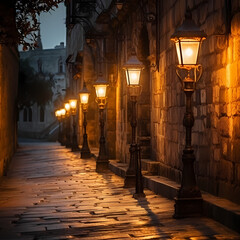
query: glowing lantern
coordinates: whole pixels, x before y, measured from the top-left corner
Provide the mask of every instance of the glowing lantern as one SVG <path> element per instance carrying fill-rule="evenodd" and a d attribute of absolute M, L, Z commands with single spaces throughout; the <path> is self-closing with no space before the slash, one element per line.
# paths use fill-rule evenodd
<path fill-rule="evenodd" d="M 202 32 L 200 29 L 195 23 L 192 19 L 192 14 L 188 11 L 185 16 L 185 19 L 180 27 L 176 29 L 175 33 L 171 36 L 171 40 L 175 42 L 175 43 L 177 54 L 179 65 L 196 65 L 197 63 L 198 56 L 200 44 L 205 38 L 206 40 L 206 35 L 203 30 Z"/>

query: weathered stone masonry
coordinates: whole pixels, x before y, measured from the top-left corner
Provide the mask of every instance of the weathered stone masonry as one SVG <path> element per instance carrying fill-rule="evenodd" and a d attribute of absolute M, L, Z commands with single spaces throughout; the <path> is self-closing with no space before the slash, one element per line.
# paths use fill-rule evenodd
<path fill-rule="evenodd" d="M 174 45 L 169 38 L 183 21 L 187 7 L 191 10 L 194 21 L 207 33 L 207 38 L 203 43 L 200 51 L 199 62 L 203 67 L 203 74 L 197 85 L 193 98 L 193 110 L 195 118 L 195 123 L 193 128 L 192 141 L 196 156 L 195 168 L 199 187 L 213 194 L 240 203 L 240 104 L 240 76 L 239 71 L 240 61 L 240 2 L 236 0 L 231 0 L 232 6 L 228 5 L 230 1 L 218 0 L 149 0 L 145 1 L 125 0 L 121 10 L 115 8 L 115 1 L 104 1 L 106 9 L 97 19 L 108 19 L 99 29 L 102 34 L 107 29 L 105 48 L 106 59 L 104 76 L 109 82 L 109 88 L 106 133 L 109 150 L 110 158 L 116 158 L 125 163 L 129 161 L 129 145 L 131 141 L 131 106 L 127 91 L 126 81 L 122 67 L 129 57 L 133 47 L 139 59 L 145 66 L 141 78 L 142 92 L 138 99 L 137 110 L 138 123 L 137 130 L 138 140 L 143 146 L 142 157 L 151 159 L 156 162 L 158 166 L 157 173 L 180 183 L 182 164 L 182 152 L 185 142 L 185 129 L 182 122 L 185 111 L 185 96 L 176 74 L 177 55 Z M 94 102 L 94 90 L 92 86 L 97 77 L 95 66 L 94 48 L 90 47 L 83 49 L 84 67 L 84 77 L 90 90 L 93 95 L 90 100 L 88 129 L 90 145 L 96 146 L 98 131 L 97 107 Z M 96 28 L 95 20 L 90 19 Z"/>
<path fill-rule="evenodd" d="M 18 73 L 18 64 L 19 56 L 16 47 L 9 47 L 3 44 L 0 44 L 0 117 L 0 176 L 5 175 L 9 164 L 12 157 L 16 149 L 17 145 L 17 131 L 16 127 L 17 101 L 17 95 Z"/>
<path fill-rule="evenodd" d="M 240 173 L 239 128 L 240 124 L 239 111 L 240 89 L 239 81 L 240 77 L 239 72 L 240 23 L 239 10 L 240 10 L 239 1 L 232 1 L 232 14 L 234 14 L 231 23 L 231 32 L 229 35 L 226 31 L 225 11 L 226 7 L 223 1 L 188 1 L 188 5 L 191 9 L 193 18 L 198 25 L 207 33 L 207 39 L 203 42 L 200 54 L 199 63 L 203 65 L 203 76 L 197 84 L 197 88 L 193 97 L 195 122 L 193 129 L 193 143 L 196 155 L 196 171 L 198 183 L 202 190 L 205 190 L 218 196 L 224 197 L 239 203 L 240 195 Z M 185 1 L 162 1 L 160 21 L 160 62 L 159 67 L 160 71 L 155 73 L 151 80 L 152 80 L 152 149 L 154 158 L 160 162 L 159 170 L 160 174 L 175 180 L 179 181 L 181 166 L 181 155 L 184 145 L 185 133 L 182 124 L 183 115 L 185 111 L 185 102 L 181 87 L 175 73 L 175 66 L 177 59 L 174 45 L 169 40 L 171 35 L 184 18 L 185 10 Z"/>

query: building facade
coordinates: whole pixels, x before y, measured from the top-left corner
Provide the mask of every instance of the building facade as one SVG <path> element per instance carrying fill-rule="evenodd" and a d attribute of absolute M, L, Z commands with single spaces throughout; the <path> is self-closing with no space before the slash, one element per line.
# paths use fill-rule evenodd
<path fill-rule="evenodd" d="M 29 64 L 39 76 L 41 76 L 42 80 L 45 81 L 52 79 L 53 83 L 52 89 L 53 93 L 52 99 L 48 105 L 42 106 L 38 106 L 36 103 L 29 107 L 25 107 L 19 112 L 18 131 L 20 137 L 43 138 L 52 139 L 56 139 L 57 134 L 57 124 L 54 113 L 58 103 L 63 102 L 66 90 L 66 76 L 65 69 L 66 53 L 66 49 L 63 42 L 61 43 L 53 49 L 42 49 L 41 39 L 39 34 L 38 44 L 38 48 L 34 50 L 30 50 L 25 52 L 20 52 L 20 60 L 27 60 Z"/>
<path fill-rule="evenodd" d="M 196 24 L 208 35 L 201 47 L 199 61 L 203 68 L 202 77 L 197 83 L 193 98 L 193 110 L 195 121 L 192 134 L 192 142 L 196 158 L 195 169 L 198 185 L 204 191 L 240 204 L 240 126 L 240 117 L 239 113 L 240 99 L 239 49 L 240 39 L 240 4 L 238 0 L 226 1 L 201 1 L 183 0 L 161 1 L 155 0 L 141 1 L 66 1 L 67 11 L 68 43 L 67 47 L 68 57 L 81 52 L 81 61 L 77 61 L 75 56 L 72 63 L 79 67 L 74 69 L 76 77 L 70 78 L 70 82 L 77 81 L 77 92 L 81 89 L 84 80 L 91 93 L 90 98 L 88 120 L 88 127 L 89 141 L 92 148 L 98 146 L 98 116 L 93 85 L 100 71 L 109 84 L 106 113 L 106 133 L 108 153 L 110 158 L 117 159 L 124 163 L 129 163 L 129 145 L 131 141 L 131 106 L 129 97 L 127 93 L 127 84 L 122 66 L 126 63 L 134 49 L 138 58 L 145 66 L 141 76 L 142 93 L 138 98 L 137 111 L 137 138 L 142 147 L 142 158 L 146 158 L 156 162 L 156 173 L 177 182 L 181 181 L 183 164 L 181 158 L 185 143 L 185 129 L 183 125 L 183 119 L 185 111 L 185 96 L 180 82 L 176 74 L 177 56 L 175 46 L 170 39 L 175 30 L 183 21 L 187 8 L 191 11 L 192 17 Z M 73 47 L 73 36 L 81 37 L 81 45 Z M 81 119 L 79 123 L 81 128 Z"/>
<path fill-rule="evenodd" d="M 17 117 L 16 113 L 17 107 L 17 98 L 18 76 L 18 68 L 19 56 L 17 48 L 14 44 L 8 46 L 1 35 L 0 40 L 0 177 L 6 174 L 11 159 L 17 147 Z M 7 25 L 3 23 L 1 27 L 1 32 L 4 28 L 4 27 L 12 24 L 14 26 L 15 22 L 14 13 L 14 9 L 9 7 L 10 3 L 2 2 L 0 4 L 0 14 L 1 18 L 7 21 Z"/>

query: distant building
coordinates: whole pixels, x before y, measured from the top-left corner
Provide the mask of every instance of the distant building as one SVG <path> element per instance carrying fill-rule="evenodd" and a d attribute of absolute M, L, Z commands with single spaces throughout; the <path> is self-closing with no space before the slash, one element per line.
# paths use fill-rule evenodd
<path fill-rule="evenodd" d="M 52 101 L 48 105 L 44 106 L 39 106 L 36 104 L 30 107 L 26 107 L 20 111 L 19 116 L 18 128 L 18 132 L 20 137 L 47 138 L 51 138 L 57 127 L 56 119 L 54 115 L 55 107 L 53 103 L 64 98 L 66 86 L 65 62 L 66 56 L 66 51 L 63 41 L 53 49 L 42 49 L 41 37 L 39 33 L 38 42 L 38 48 L 34 50 L 30 50 L 25 52 L 20 52 L 20 59 L 25 60 L 27 59 L 30 65 L 35 71 L 43 76 L 43 80 L 48 80 L 50 75 L 52 76 L 54 81 Z"/>

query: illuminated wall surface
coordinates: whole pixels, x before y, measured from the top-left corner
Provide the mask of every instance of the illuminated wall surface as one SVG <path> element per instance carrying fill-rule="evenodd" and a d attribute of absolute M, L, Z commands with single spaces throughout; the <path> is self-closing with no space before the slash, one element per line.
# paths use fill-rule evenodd
<path fill-rule="evenodd" d="M 158 169 L 154 170 L 159 174 L 179 182 L 181 178 L 182 163 L 181 159 L 185 141 L 185 129 L 182 122 L 185 111 L 185 96 L 180 83 L 176 74 L 177 55 L 175 47 L 170 38 L 174 31 L 182 22 L 185 15 L 187 3 L 192 13 L 193 19 L 207 35 L 207 39 L 202 43 L 198 62 L 203 65 L 203 74 L 197 85 L 196 90 L 193 95 L 193 109 L 195 120 L 192 136 L 192 142 L 196 156 L 195 167 L 198 184 L 201 189 L 239 203 L 240 199 L 240 69 L 240 6 L 239 0 L 232 0 L 232 16 L 231 21 L 225 21 L 228 14 L 226 5 L 228 1 L 192 1 L 162 1 L 148 0 L 141 6 L 135 1 L 127 1 L 128 8 L 120 11 L 111 9 L 115 5 L 108 5 L 109 1 L 104 1 L 106 7 L 112 11 L 109 32 L 105 39 L 103 75 L 109 82 L 109 90 L 106 119 L 106 130 L 107 142 L 111 158 L 116 158 L 123 162 L 129 162 L 129 145 L 131 141 L 131 103 L 127 91 L 127 84 L 122 67 L 127 61 L 134 47 L 139 60 L 144 63 L 145 67 L 141 75 L 140 83 L 142 87 L 142 93 L 138 99 L 137 114 L 138 119 L 137 132 L 138 141 L 142 144 L 142 157 L 158 161 Z M 83 43 L 83 55 L 84 62 L 83 73 L 87 86 L 91 92 L 89 108 L 89 123 L 88 127 L 90 144 L 95 144 L 94 140 L 98 134 L 98 119 L 96 103 L 92 85 L 97 78 L 97 46 L 93 40 L 90 44 Z M 70 44 L 78 34 L 75 26 L 68 33 L 69 50 L 75 44 Z M 107 24 L 97 24 L 97 29 L 105 31 Z M 149 13 L 153 13 L 153 19 L 142 12 Z M 75 50 L 67 54 L 75 54 Z M 159 11 L 155 10 L 158 3 Z M 92 20 L 93 25 L 97 23 Z"/>
<path fill-rule="evenodd" d="M 201 45 L 199 63 L 203 65 L 203 76 L 197 84 L 197 88 L 193 96 L 193 108 L 195 119 L 195 123 L 193 129 L 192 141 L 196 155 L 196 161 L 195 165 L 198 183 L 202 189 L 220 196 L 226 197 L 239 202 L 240 190 L 240 120 L 239 116 L 240 96 L 240 80 L 239 69 L 240 57 L 239 53 L 240 47 L 240 15 L 236 14 L 233 18 L 231 24 L 231 34 L 225 34 L 226 26 L 223 14 L 224 5 L 224 1 L 212 1 L 208 3 L 203 2 L 197 6 L 194 6 L 193 1 L 190 1 L 192 7 L 197 7 L 192 13 L 193 18 L 207 34 L 207 39 Z M 175 74 L 176 54 L 174 47 L 169 41 L 169 33 L 172 33 L 183 17 L 185 11 L 184 7 L 179 5 L 180 1 L 177 1 L 176 5 L 171 7 L 164 3 L 164 9 L 162 19 L 160 26 L 161 31 L 160 52 L 160 71 L 155 73 L 152 79 L 152 117 L 151 121 L 152 131 L 152 149 L 154 158 L 161 163 L 159 168 L 161 174 L 175 180 L 179 180 L 179 170 L 182 166 L 181 160 L 181 153 L 184 146 L 185 130 L 182 126 L 182 121 L 185 110 L 185 102 L 184 95 L 179 82 Z M 233 11 L 239 8 L 238 1 L 233 1 Z"/>
<path fill-rule="evenodd" d="M 18 76 L 18 56 L 17 49 L 8 47 L 5 45 L 0 45 L 0 117 L 0 176 L 6 174 L 7 168 L 16 148 L 17 143 L 16 124 L 16 107 Z"/>

